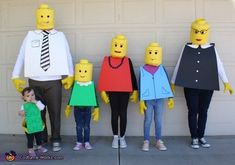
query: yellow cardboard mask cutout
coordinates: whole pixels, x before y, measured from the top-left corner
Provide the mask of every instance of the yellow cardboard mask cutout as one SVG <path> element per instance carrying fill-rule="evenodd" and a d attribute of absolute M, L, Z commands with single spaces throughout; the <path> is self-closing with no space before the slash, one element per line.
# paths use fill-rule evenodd
<path fill-rule="evenodd" d="M 117 58 L 122 58 L 126 56 L 127 48 L 127 40 L 124 35 L 119 35 L 115 36 L 112 40 L 111 49 L 111 56 Z"/>
<path fill-rule="evenodd" d="M 47 4 L 43 4 L 37 9 L 36 14 L 36 24 L 38 29 L 43 30 L 49 30 L 54 28 L 55 21 L 54 18 L 54 10 L 50 8 L 49 7 Z"/>
<path fill-rule="evenodd" d="M 192 24 L 191 26 L 190 39 L 192 43 L 193 44 L 198 45 L 202 45 L 208 43 L 209 35 L 210 26 L 209 25 L 206 21 L 205 19 L 201 18 L 200 19 L 196 19 Z"/>
<path fill-rule="evenodd" d="M 77 64 L 76 63 L 75 70 L 75 80 L 79 82 L 88 82 L 92 80 L 93 66 L 88 60 L 83 59 L 79 61 L 81 62 Z"/>
<path fill-rule="evenodd" d="M 162 64 L 162 49 L 159 45 L 158 43 L 150 43 L 148 47 L 146 48 L 145 55 L 145 64 L 151 65 L 154 66 L 160 66 L 158 65 Z"/>

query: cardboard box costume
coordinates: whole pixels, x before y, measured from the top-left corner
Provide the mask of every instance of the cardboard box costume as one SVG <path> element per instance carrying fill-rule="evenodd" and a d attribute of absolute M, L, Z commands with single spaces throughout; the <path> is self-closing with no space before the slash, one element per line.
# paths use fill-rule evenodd
<path fill-rule="evenodd" d="M 96 98 L 95 88 L 94 83 L 95 82 L 91 81 L 85 84 L 84 83 L 80 83 L 76 81 L 75 80 L 71 95 L 70 100 L 68 105 L 73 106 L 89 106 L 93 107 L 98 106 Z"/>
<path fill-rule="evenodd" d="M 207 48 L 201 48 L 201 46 L 200 46 L 196 49 L 189 46 L 192 44 L 187 44 L 184 48 L 181 59 L 175 82 L 175 85 L 184 87 L 197 89 L 214 90 L 219 90 L 219 85 L 218 72 L 216 55 L 213 43 L 210 43 L 211 46 Z"/>
<path fill-rule="evenodd" d="M 42 122 L 41 116 L 41 112 L 35 103 L 28 102 L 24 104 L 23 103 L 23 107 L 25 114 L 25 120 L 24 120 L 22 125 L 23 125 L 25 132 L 27 132 L 29 134 L 43 131 L 44 127 L 43 120 Z"/>
<path fill-rule="evenodd" d="M 153 75 L 147 71 L 142 67 L 140 67 L 140 100 L 149 100 L 165 98 L 173 97 L 173 93 L 172 93 L 167 75 L 163 66 L 161 65 L 159 65 L 159 67 L 157 71 Z"/>

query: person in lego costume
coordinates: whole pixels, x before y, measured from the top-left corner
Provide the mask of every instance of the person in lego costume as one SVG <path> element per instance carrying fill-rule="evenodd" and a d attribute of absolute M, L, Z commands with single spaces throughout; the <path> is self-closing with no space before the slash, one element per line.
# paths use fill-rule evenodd
<path fill-rule="evenodd" d="M 167 150 L 165 145 L 161 138 L 161 134 L 162 116 L 164 108 L 164 101 L 167 97 L 168 101 L 168 108 L 171 109 L 174 107 L 173 93 L 171 89 L 168 77 L 164 67 L 162 64 L 162 49 L 158 43 L 150 43 L 145 52 L 145 65 L 140 67 L 140 100 L 139 109 L 141 114 L 145 116 L 144 121 L 144 143 L 142 147 L 142 151 L 149 151 L 150 135 L 150 128 L 152 120 L 153 114 L 154 112 L 155 131 L 156 147 L 161 151 Z"/>
<path fill-rule="evenodd" d="M 51 127 L 51 141 L 53 146 L 52 151 L 61 151 L 61 138 L 60 134 L 61 116 L 61 109 L 62 87 L 63 84 L 65 89 L 69 89 L 72 85 L 74 80 L 73 73 L 74 73 L 72 59 L 67 40 L 63 32 L 60 32 L 54 29 L 54 10 L 50 8 L 47 4 L 41 4 L 36 13 L 36 18 L 37 30 L 29 31 L 22 44 L 14 68 L 12 75 L 12 79 L 13 83 L 17 90 L 17 91 L 21 92 L 26 82 L 19 77 L 22 69 L 24 65 L 24 76 L 28 78 L 29 87 L 33 87 L 35 91 L 38 98 L 43 101 L 47 108 L 49 115 Z M 47 130 L 45 129 L 43 140 L 45 142 L 47 142 Z M 45 124 L 45 112 L 42 116 Z M 67 77 L 62 80 L 62 75 L 67 75 Z"/>
<path fill-rule="evenodd" d="M 83 142 L 84 144 L 85 149 L 92 149 L 92 146 L 90 144 L 90 124 L 91 116 L 92 116 L 94 121 L 98 121 L 99 119 L 99 112 L 98 103 L 96 97 L 96 92 L 94 83 L 92 80 L 93 65 L 87 60 L 86 59 L 82 59 L 75 67 L 75 79 L 73 87 L 68 105 L 66 107 L 65 111 L 65 115 L 67 118 L 70 116 L 71 110 L 71 106 L 74 106 L 74 114 L 76 125 L 77 141 L 73 149 L 74 150 L 79 150 L 83 148 Z M 92 113 L 91 112 L 92 107 L 94 107 L 94 109 Z"/>
<path fill-rule="evenodd" d="M 114 136 L 112 144 L 112 148 L 119 148 L 119 138 L 118 127 L 119 129 L 118 122 L 120 118 L 120 148 L 126 148 L 127 146 L 125 139 L 125 135 L 127 122 L 127 110 L 129 98 L 131 102 L 136 102 L 138 95 L 137 88 L 138 90 L 136 78 L 131 60 L 131 59 L 127 57 L 126 53 L 127 49 L 127 40 L 124 35 L 117 35 L 112 39 L 111 50 L 111 56 L 105 56 L 102 64 L 98 82 L 98 90 L 101 91 L 101 97 L 107 105 L 110 101 L 111 111 L 111 122 L 113 134 Z"/>
<path fill-rule="evenodd" d="M 28 152 L 29 156 L 35 157 L 37 155 L 36 154 L 33 147 L 34 139 L 35 137 L 37 146 L 37 151 L 40 153 L 44 153 L 48 151 L 47 149 L 42 146 L 41 135 L 42 137 L 42 130 L 43 132 L 45 126 L 42 120 L 40 111 L 43 111 L 45 107 L 45 106 L 40 100 L 36 100 L 35 95 L 33 88 L 29 87 L 27 87 L 23 89 L 22 93 L 22 97 L 25 102 L 21 107 L 21 110 L 17 113 L 22 117 L 24 117 L 22 124 L 23 127 L 27 138 L 27 142 Z"/>
<path fill-rule="evenodd" d="M 208 42 L 210 27 L 206 20 L 202 18 L 197 19 L 192 23 L 190 35 L 191 43 L 187 43 L 184 47 L 182 52 L 177 63 L 171 80 L 171 86 L 174 91 L 176 86 L 174 85 L 184 87 L 184 93 L 188 109 L 188 120 L 189 128 L 192 140 L 191 145 L 192 148 L 197 149 L 201 146 L 207 148 L 211 146 L 206 140 L 204 136 L 206 126 L 207 118 L 207 114 L 208 110 L 214 90 L 219 90 L 219 76 L 224 84 L 224 92 L 229 91 L 231 95 L 233 92 L 233 90 L 229 84 L 227 77 L 225 73 L 223 65 L 220 59 L 214 44 Z"/>

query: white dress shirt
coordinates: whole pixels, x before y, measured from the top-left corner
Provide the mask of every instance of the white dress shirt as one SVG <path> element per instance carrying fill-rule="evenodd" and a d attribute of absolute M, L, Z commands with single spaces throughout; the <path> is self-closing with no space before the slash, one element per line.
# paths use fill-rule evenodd
<path fill-rule="evenodd" d="M 45 73 L 40 66 L 41 46 L 42 41 L 43 37 L 42 30 L 29 31 L 23 42 L 19 52 L 17 60 L 12 73 L 12 78 L 18 78 L 24 65 L 24 76 L 34 80 L 40 81 L 44 81 L 57 80 L 61 79 L 63 75 L 73 76 L 74 72 L 73 68 L 73 64 L 71 55 L 67 40 L 62 32 L 57 31 L 53 29 L 49 31 L 49 37 L 50 67 Z"/>

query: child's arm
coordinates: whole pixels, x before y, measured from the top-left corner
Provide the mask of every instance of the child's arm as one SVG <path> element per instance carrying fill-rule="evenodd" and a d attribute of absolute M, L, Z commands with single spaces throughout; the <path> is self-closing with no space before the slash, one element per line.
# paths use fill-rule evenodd
<path fill-rule="evenodd" d="M 94 121 L 98 122 L 99 120 L 99 107 L 97 106 L 95 107 L 94 108 L 92 113 L 92 117 Z"/>
<path fill-rule="evenodd" d="M 21 109 L 18 113 L 19 116 L 24 117 L 25 115 L 24 109 L 22 104 Z"/>
<path fill-rule="evenodd" d="M 72 107 L 70 106 L 70 102 L 72 93 L 71 91 L 70 96 L 68 102 L 65 109 L 64 114 L 66 118 L 69 118 L 71 114 L 71 111 Z M 76 82 L 74 81 L 72 89 L 73 92 L 74 87 Z"/>
<path fill-rule="evenodd" d="M 145 100 L 140 100 L 139 105 L 139 113 L 142 115 L 144 115 L 144 113 L 147 109 L 146 105 L 144 101 Z"/>
<path fill-rule="evenodd" d="M 35 103 L 37 107 L 38 107 L 40 111 L 44 110 L 45 106 L 40 100 L 38 101 L 35 102 Z"/>
<path fill-rule="evenodd" d="M 96 101 L 96 105 L 93 109 L 92 115 L 93 121 L 98 122 L 99 120 L 99 115 L 100 117 L 99 113 L 100 115 L 99 110 L 99 101 L 98 103 L 96 88 L 95 91 L 95 95 Z"/>
<path fill-rule="evenodd" d="M 168 102 L 167 103 L 169 111 L 170 109 L 171 111 L 174 107 L 174 99 L 172 98 L 168 98 Z"/>
<path fill-rule="evenodd" d="M 70 105 L 66 105 L 66 108 L 64 112 L 66 118 L 69 118 L 71 113 L 71 106 Z"/>

